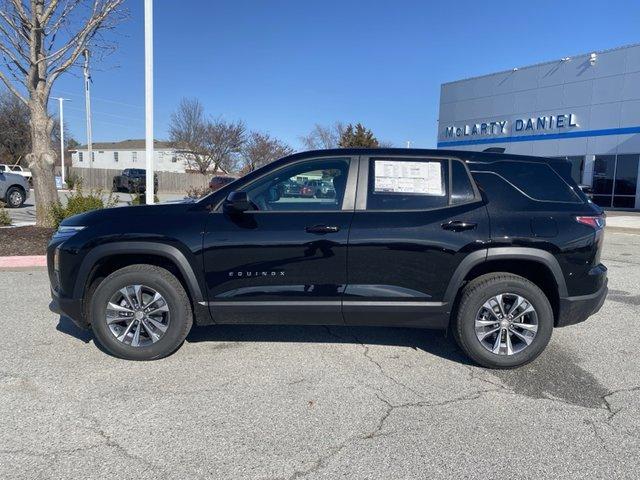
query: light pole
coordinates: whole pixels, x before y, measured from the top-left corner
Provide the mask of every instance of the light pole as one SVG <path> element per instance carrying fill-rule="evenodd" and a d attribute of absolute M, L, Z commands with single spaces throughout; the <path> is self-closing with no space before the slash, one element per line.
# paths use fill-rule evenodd
<path fill-rule="evenodd" d="M 90 102 L 90 84 L 91 78 L 89 72 L 89 50 L 86 49 L 82 52 L 85 58 L 83 70 L 85 82 L 85 97 L 86 119 L 87 142 L 89 162 L 89 175 L 90 179 L 89 182 L 91 186 L 90 188 L 94 188 L 93 183 L 93 162 L 92 139 L 91 105 Z"/>
<path fill-rule="evenodd" d="M 59 106 L 59 112 L 60 134 L 60 144 L 61 166 L 61 180 L 63 187 L 65 183 L 64 144 L 64 122 L 63 103 L 65 100 L 69 101 L 69 100 L 58 96 Z"/>
<path fill-rule="evenodd" d="M 144 23 L 145 39 L 145 139 L 146 161 L 146 178 L 145 193 L 146 205 L 154 204 L 154 160 L 153 156 L 154 152 L 153 123 L 153 0 L 144 0 L 144 15 L 145 19 Z"/>

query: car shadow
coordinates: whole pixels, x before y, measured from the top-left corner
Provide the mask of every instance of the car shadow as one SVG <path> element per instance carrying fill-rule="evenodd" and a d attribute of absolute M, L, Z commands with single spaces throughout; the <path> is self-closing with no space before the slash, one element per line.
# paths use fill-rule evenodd
<path fill-rule="evenodd" d="M 79 327 L 68 317 L 62 315 L 59 317 L 58 324 L 56 327 L 56 330 L 62 333 L 66 334 L 84 342 L 85 343 L 89 343 L 93 339 L 93 335 L 91 331 L 87 329 L 83 329 Z"/>
<path fill-rule="evenodd" d="M 471 364 L 467 357 L 461 352 L 451 337 L 440 330 L 382 327 L 328 326 L 272 325 L 215 325 L 213 326 L 194 326 L 186 339 L 187 342 L 265 342 L 298 343 L 350 344 L 359 345 L 376 345 L 405 347 L 426 352 L 444 359 L 467 365 Z"/>
<path fill-rule="evenodd" d="M 314 326 L 288 325 L 213 325 L 209 326 L 194 326 L 186 338 L 186 343 L 211 342 L 243 342 L 314 343 L 395 346 L 420 350 L 447 360 L 467 365 L 471 364 L 467 357 L 461 352 L 451 337 L 442 331 L 438 330 L 380 327 Z M 93 342 L 100 350 L 107 353 L 89 330 L 80 328 L 68 317 L 60 316 L 56 330 L 86 343 Z"/>

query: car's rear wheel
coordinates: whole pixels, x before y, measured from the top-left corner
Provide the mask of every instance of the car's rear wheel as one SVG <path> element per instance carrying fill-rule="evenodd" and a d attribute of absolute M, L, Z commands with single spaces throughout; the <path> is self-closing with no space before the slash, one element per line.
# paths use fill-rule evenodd
<path fill-rule="evenodd" d="M 456 316 L 453 321 L 453 331 L 456 341 L 468 356 L 480 365 L 491 368 L 514 368 L 525 364 L 535 359 L 546 347 L 551 337 L 554 322 L 553 311 L 547 298 L 540 288 L 525 278 L 507 273 L 491 273 L 477 278 L 464 287 L 462 292 Z"/>
<path fill-rule="evenodd" d="M 132 265 L 116 271 L 103 280 L 96 289 L 91 299 L 90 318 L 92 329 L 99 343 L 110 353 L 118 357 L 133 360 L 152 360 L 164 357 L 174 352 L 182 344 L 192 325 L 192 310 L 188 296 L 179 280 L 166 269 L 150 265 Z"/>
<path fill-rule="evenodd" d="M 21 207 L 26 199 L 26 194 L 21 188 L 17 187 L 12 187 L 7 190 L 6 196 L 6 201 L 7 205 L 11 208 L 17 208 Z"/>

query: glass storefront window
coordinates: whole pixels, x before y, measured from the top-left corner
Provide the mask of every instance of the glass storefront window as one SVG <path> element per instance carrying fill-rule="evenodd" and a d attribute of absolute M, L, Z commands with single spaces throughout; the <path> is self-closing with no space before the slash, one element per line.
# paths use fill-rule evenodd
<path fill-rule="evenodd" d="M 556 158 L 567 160 L 571 163 L 571 176 L 577 184 L 582 184 L 583 171 L 584 171 L 585 156 L 558 156 L 560 157 L 553 157 Z"/>
<path fill-rule="evenodd" d="M 628 154 L 626 155 L 599 155 L 595 157 L 593 176 L 593 201 L 597 204 L 604 207 L 634 208 L 638 177 L 638 167 L 640 159 L 640 154 Z"/>
<path fill-rule="evenodd" d="M 613 182 L 615 169 L 615 155 L 597 155 L 595 158 L 593 174 L 593 181 L 592 185 L 593 191 L 593 201 L 597 204 L 604 207 L 611 207 L 612 205 Z"/>

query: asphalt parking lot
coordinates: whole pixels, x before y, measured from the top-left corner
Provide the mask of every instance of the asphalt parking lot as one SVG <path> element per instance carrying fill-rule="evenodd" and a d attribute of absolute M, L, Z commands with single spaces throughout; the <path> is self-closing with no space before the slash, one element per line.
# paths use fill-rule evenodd
<path fill-rule="evenodd" d="M 18 208 L 11 208 L 6 210 L 11 217 L 14 226 L 20 226 L 33 225 L 35 222 L 36 210 L 35 206 L 36 202 L 34 190 L 30 190 L 30 195 L 22 207 Z M 119 205 L 127 205 L 133 198 L 132 194 L 122 193 L 113 193 L 116 198 Z M 160 201 L 175 200 L 184 198 L 185 194 L 159 193 L 158 197 Z M 61 202 L 65 203 L 68 191 L 59 191 L 58 195 Z M 109 193 L 105 193 L 102 197 L 106 200 L 109 196 Z"/>
<path fill-rule="evenodd" d="M 137 363 L 114 359 L 95 347 L 91 335 L 49 311 L 48 280 L 44 269 L 0 272 L 1 323 L 0 360 L 0 479 L 172 478 L 258 479 L 335 478 L 402 479 L 414 478 L 638 478 L 640 460 L 640 235 L 607 232 L 604 261 L 609 268 L 611 292 L 602 310 L 585 323 L 555 331 L 549 349 L 534 363 L 515 371 L 490 371 L 468 364 L 451 340 L 436 332 L 401 329 L 325 327 L 196 327 L 178 353 L 159 362 Z"/>

